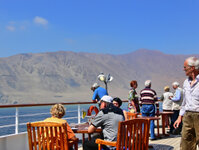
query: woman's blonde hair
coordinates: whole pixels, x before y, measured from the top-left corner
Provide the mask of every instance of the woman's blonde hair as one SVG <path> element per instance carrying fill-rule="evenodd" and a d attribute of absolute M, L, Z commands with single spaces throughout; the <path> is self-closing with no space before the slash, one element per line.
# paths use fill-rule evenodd
<path fill-rule="evenodd" d="M 165 86 L 164 89 L 164 91 L 169 92 L 170 91 L 170 87 L 169 86 Z"/>
<path fill-rule="evenodd" d="M 56 104 L 52 106 L 50 111 L 51 115 L 58 118 L 62 118 L 65 114 L 65 107 L 61 104 Z"/>

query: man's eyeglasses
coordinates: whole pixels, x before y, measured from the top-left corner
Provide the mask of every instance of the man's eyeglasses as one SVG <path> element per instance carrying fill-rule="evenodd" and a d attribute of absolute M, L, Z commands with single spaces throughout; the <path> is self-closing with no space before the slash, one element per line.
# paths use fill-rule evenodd
<path fill-rule="evenodd" d="M 192 66 L 187 65 L 189 66 L 184 66 L 185 71 L 186 70 L 192 67 Z"/>

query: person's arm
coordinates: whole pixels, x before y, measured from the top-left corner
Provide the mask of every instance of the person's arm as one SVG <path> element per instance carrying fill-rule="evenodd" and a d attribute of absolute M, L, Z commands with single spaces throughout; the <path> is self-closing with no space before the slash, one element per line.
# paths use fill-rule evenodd
<path fill-rule="evenodd" d="M 103 121 L 102 116 L 104 115 L 102 111 L 100 111 L 94 118 L 94 119 L 88 129 L 88 133 L 93 133 L 97 128 L 98 127 L 102 125 Z"/>
<path fill-rule="evenodd" d="M 176 90 L 175 95 L 173 98 L 170 99 L 173 101 L 180 101 L 181 99 L 181 91 L 180 90 Z"/>
<path fill-rule="evenodd" d="M 123 112 L 124 115 L 126 121 L 127 119 L 127 113 L 124 109 Z"/>
<path fill-rule="evenodd" d="M 96 129 L 96 127 L 95 126 L 91 124 L 88 129 L 88 133 L 93 133 Z"/>
<path fill-rule="evenodd" d="M 132 99 L 131 102 L 131 103 L 134 108 L 136 114 L 137 111 L 136 108 L 135 103 Z"/>
<path fill-rule="evenodd" d="M 158 101 L 157 92 L 156 94 L 155 90 L 150 89 L 153 91 L 154 95 L 153 96 L 154 102 Z"/>
<path fill-rule="evenodd" d="M 164 95 L 162 94 L 160 98 L 161 101 L 165 100 L 164 99 Z"/>
<path fill-rule="evenodd" d="M 92 100 L 93 102 L 97 102 L 96 98 L 97 100 L 97 92 L 96 88 L 93 94 Z"/>

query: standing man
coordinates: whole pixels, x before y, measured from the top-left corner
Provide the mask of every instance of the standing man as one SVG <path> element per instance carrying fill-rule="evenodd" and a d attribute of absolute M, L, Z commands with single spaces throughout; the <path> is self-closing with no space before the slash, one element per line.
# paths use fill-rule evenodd
<path fill-rule="evenodd" d="M 171 95 L 170 99 L 173 101 L 172 110 L 174 112 L 171 117 L 171 122 L 170 129 L 169 133 L 172 134 L 180 134 L 180 133 L 182 129 L 182 123 L 180 123 L 178 128 L 174 129 L 173 125 L 174 123 L 177 119 L 179 115 L 180 110 L 183 99 L 183 92 L 182 88 L 179 87 L 179 83 L 177 82 L 173 82 L 172 87 L 173 85 L 173 88 L 175 91 L 173 98 Z"/>
<path fill-rule="evenodd" d="M 155 115 L 155 102 L 157 101 L 157 97 L 156 92 L 152 89 L 151 88 L 151 80 L 146 80 L 145 83 L 145 87 L 142 91 L 141 89 L 140 96 L 140 100 L 142 104 L 141 112 L 143 117 L 147 116 L 154 117 Z M 151 140 L 155 140 L 156 138 L 154 132 L 154 120 L 151 120 L 150 123 L 150 132 Z"/>
<path fill-rule="evenodd" d="M 178 127 L 181 122 L 183 117 L 182 137 L 181 142 L 181 146 L 182 150 L 196 150 L 196 147 L 199 143 L 199 60 L 195 57 L 190 57 L 185 60 L 184 65 L 184 70 L 187 77 L 188 75 L 188 79 L 185 80 L 183 86 L 183 90 L 184 96 L 179 116 L 175 123 L 174 122 L 174 127 Z"/>
<path fill-rule="evenodd" d="M 108 95 L 108 94 L 107 90 L 101 87 L 96 83 L 94 83 L 91 88 L 91 89 L 94 93 L 93 94 L 92 101 L 94 102 L 98 102 L 104 95 Z"/>
<path fill-rule="evenodd" d="M 123 121 L 124 121 L 124 117 L 123 110 L 118 107 L 115 107 L 112 102 L 113 100 L 113 98 L 109 96 L 106 95 L 102 97 L 100 101 L 100 111 L 95 117 L 88 129 L 88 133 L 92 133 L 98 128 L 96 127 L 100 127 L 102 128 L 103 138 L 104 140 L 111 141 L 116 141 L 117 139 L 118 126 L 118 122 Z M 98 150 L 98 146 L 95 142 L 95 139 L 90 140 L 92 141 L 85 141 L 83 148 L 85 150 Z M 106 147 L 103 147 L 103 149 L 106 149 Z M 110 150 L 113 147 L 109 147 Z"/>

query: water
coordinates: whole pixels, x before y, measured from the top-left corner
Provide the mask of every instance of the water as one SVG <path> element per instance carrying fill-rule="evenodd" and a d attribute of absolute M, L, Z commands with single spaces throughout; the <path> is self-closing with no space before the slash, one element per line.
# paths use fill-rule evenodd
<path fill-rule="evenodd" d="M 40 106 L 38 107 L 22 107 L 18 109 L 19 113 L 19 124 L 24 123 L 24 125 L 19 125 L 19 133 L 27 131 L 26 127 L 26 123 L 28 122 L 32 122 L 44 120 L 46 118 L 51 116 L 50 111 L 51 106 Z M 1 108 L 0 111 L 0 126 L 13 124 L 14 125 L 15 125 L 15 114 L 16 108 Z M 78 115 L 77 109 L 78 111 L 78 105 L 65 105 L 66 111 L 64 118 L 75 117 L 79 116 Z M 15 132 L 15 126 L 12 126 L 10 127 L 0 128 L 0 136 L 11 134 L 14 134 Z M 80 108 L 81 112 L 83 110 L 87 111 L 91 104 L 84 104 L 86 105 L 81 105 Z M 78 123 L 78 119 L 76 118 L 72 118 L 74 119 L 66 119 L 69 124 L 73 123 L 77 124 Z M 123 103 L 121 108 L 127 111 L 127 107 L 128 103 Z M 33 114 L 37 114 L 40 113 L 42 114 L 31 116 L 26 116 L 24 115 Z M 82 119 L 81 117 L 81 122 L 86 122 L 87 120 L 87 118 Z M 162 111 L 162 103 L 160 103 L 160 111 Z M 10 117 L 4 117 L 6 116 L 12 116 Z M 96 105 L 98 108 L 97 104 Z"/>
<path fill-rule="evenodd" d="M 41 121 L 42 120 L 51 116 L 50 111 L 51 106 L 40 106 L 38 107 L 24 107 L 18 108 L 19 116 L 19 124 L 24 123 L 24 125 L 19 125 L 19 133 L 22 132 L 27 131 L 26 127 L 26 123 L 29 122 Z M 6 125 L 15 124 L 15 114 L 16 108 L 1 108 L 0 111 L 0 126 Z M 73 117 L 77 117 L 78 115 L 78 106 L 76 105 L 65 105 L 66 111 L 64 118 Z M 11 127 L 0 128 L 0 136 L 10 134 L 14 134 L 15 132 L 15 126 L 11 126 Z M 74 119 L 66 119 L 69 124 L 72 123 L 78 123 L 78 119 L 76 118 L 72 118 Z M 86 110 L 88 109 L 90 105 L 81 105 L 81 110 Z M 81 122 L 84 122 L 88 120 L 86 118 L 82 119 L 81 117 Z M 38 113 L 42 113 L 38 115 L 33 115 Z M 30 114 L 34 116 L 27 116 L 25 115 L 30 115 Z M 9 116 L 10 117 L 5 117 L 5 116 Z"/>

